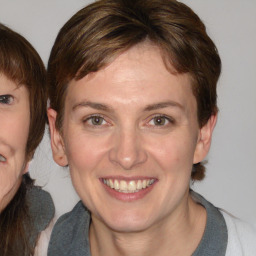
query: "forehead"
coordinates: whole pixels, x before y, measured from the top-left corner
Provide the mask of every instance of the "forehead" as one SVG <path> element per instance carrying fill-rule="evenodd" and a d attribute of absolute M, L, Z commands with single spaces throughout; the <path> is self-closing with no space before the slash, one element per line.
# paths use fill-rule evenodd
<path fill-rule="evenodd" d="M 20 87 L 24 87 L 23 86 L 27 88 L 27 86 L 25 86 L 22 84 L 20 84 L 16 81 L 10 78 L 9 77 L 9 76 L 2 72 L 0 72 L 0 87 L 4 88 L 5 87 L 10 89 L 13 88 L 11 89 L 16 89 Z"/>
<path fill-rule="evenodd" d="M 17 83 L 7 77 L 4 73 L 0 73 L 0 88 L 2 88 L 15 89 L 19 87 Z"/>
<path fill-rule="evenodd" d="M 156 46 L 149 43 L 144 43 L 135 46 L 120 55 L 106 67 L 94 73 L 91 73 L 78 81 L 72 80 L 69 85 L 67 93 L 67 97 L 69 100 L 76 101 L 87 99 L 95 101 L 103 101 L 111 100 L 113 103 L 118 102 L 124 104 L 133 100 L 138 101 L 139 97 L 141 103 L 149 104 L 152 101 L 162 101 L 175 100 L 185 104 L 185 101 L 194 99 L 191 87 L 192 80 L 189 74 L 179 74 L 172 72 L 170 68 L 168 68 L 163 60 L 163 56 L 161 50 Z"/>
<path fill-rule="evenodd" d="M 0 73 L 0 94 L 10 94 L 18 98 L 19 99 L 23 99 L 21 100 L 27 102 L 28 106 L 30 104 L 30 100 L 28 88 L 26 85 L 22 84 L 20 84 L 10 79 L 5 75 L 2 73 Z"/>

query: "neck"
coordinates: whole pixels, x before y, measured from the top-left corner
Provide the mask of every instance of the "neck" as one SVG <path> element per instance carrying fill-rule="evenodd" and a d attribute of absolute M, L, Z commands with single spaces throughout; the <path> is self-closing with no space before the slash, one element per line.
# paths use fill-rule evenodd
<path fill-rule="evenodd" d="M 199 243 L 202 237 L 206 223 L 206 210 L 200 205 L 195 203 L 189 195 L 186 205 L 181 213 L 177 214 L 173 213 L 161 220 L 156 224 L 145 230 L 137 232 L 117 232 L 111 229 L 101 222 L 92 216 L 92 221 L 90 229 L 90 239 L 92 256 L 102 256 L 106 254 L 116 256 L 122 255 L 124 256 L 133 255 L 148 256 L 159 255 L 164 256 L 175 255 L 179 256 L 192 255 Z"/>

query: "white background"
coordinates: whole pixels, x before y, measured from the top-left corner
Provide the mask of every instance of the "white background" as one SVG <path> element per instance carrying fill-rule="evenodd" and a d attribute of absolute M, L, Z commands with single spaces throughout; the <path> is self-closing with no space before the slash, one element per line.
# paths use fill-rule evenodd
<path fill-rule="evenodd" d="M 216 44 L 222 59 L 223 67 L 221 78 L 218 87 L 218 103 L 220 110 L 218 122 L 214 134 L 211 152 L 208 157 L 207 176 L 203 182 L 194 185 L 193 188 L 201 193 L 214 204 L 247 221 L 256 223 L 256 84 L 256 0 L 182 0 L 187 4 L 197 13 L 205 23 L 209 33 Z M 0 0 L 0 21 L 25 36 L 37 50 L 46 64 L 52 46 L 58 31 L 65 22 L 78 10 L 91 1 L 77 0 Z M 48 135 L 47 133 L 37 151 L 36 156 L 30 166 L 31 175 L 36 178 L 38 183 L 51 193 L 56 205 L 57 216 L 71 209 L 78 199 L 71 185 L 68 171 L 57 166 L 52 159 Z"/>

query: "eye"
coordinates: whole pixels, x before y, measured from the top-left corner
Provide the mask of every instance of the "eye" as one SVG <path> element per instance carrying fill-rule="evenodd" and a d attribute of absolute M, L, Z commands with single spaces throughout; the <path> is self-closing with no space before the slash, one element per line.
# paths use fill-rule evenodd
<path fill-rule="evenodd" d="M 92 126 L 98 126 L 105 125 L 107 123 L 103 117 L 98 115 L 94 115 L 96 116 L 91 116 L 85 119 L 84 122 L 85 123 L 86 123 Z"/>
<path fill-rule="evenodd" d="M 9 95 L 0 95 L 0 104 L 11 104 L 13 102 L 14 98 L 13 96 Z"/>
<path fill-rule="evenodd" d="M 165 126 L 171 123 L 174 123 L 174 121 L 169 117 L 161 115 L 158 115 L 154 117 L 150 120 L 149 125 L 156 126 Z"/>

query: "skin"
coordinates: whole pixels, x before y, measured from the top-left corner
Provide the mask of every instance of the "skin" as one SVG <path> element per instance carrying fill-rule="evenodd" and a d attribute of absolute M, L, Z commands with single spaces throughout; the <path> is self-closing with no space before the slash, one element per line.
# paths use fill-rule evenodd
<path fill-rule="evenodd" d="M 17 84 L 10 80 L 4 75 L 0 73 L 0 118 L 1 122 L 0 129 L 0 154 L 6 158 L 6 162 L 0 162 L 0 212 L 4 209 L 11 200 L 17 191 L 20 185 L 22 179 L 22 175 L 27 172 L 27 164 L 25 160 L 25 150 L 28 137 L 30 120 L 29 95 L 26 86 L 17 86 Z"/>
<path fill-rule="evenodd" d="M 69 165 L 73 184 L 81 199 L 91 212 L 92 220 L 90 228 L 91 255 L 103 255 L 107 251 L 112 255 L 191 255 L 196 248 L 203 234 L 206 221 L 206 213 L 204 208 L 194 202 L 189 194 L 189 187 L 192 165 L 203 160 L 209 150 L 212 132 L 216 121 L 216 116 L 211 117 L 208 123 L 200 130 L 197 119 L 197 104 L 191 88 L 191 79 L 189 74 L 170 74 L 163 62 L 160 50 L 155 46 L 149 43 L 144 43 L 134 47 L 117 57 L 110 65 L 95 73 L 90 74 L 78 81 L 72 80 L 69 85 L 65 103 L 64 120 L 61 134 L 55 127 L 56 113 L 53 109 L 48 109 L 54 160 L 61 165 Z M 127 193 L 115 192 L 102 183 L 103 178 L 122 180 L 154 179 L 155 183 L 147 189 L 147 193 Z"/>

